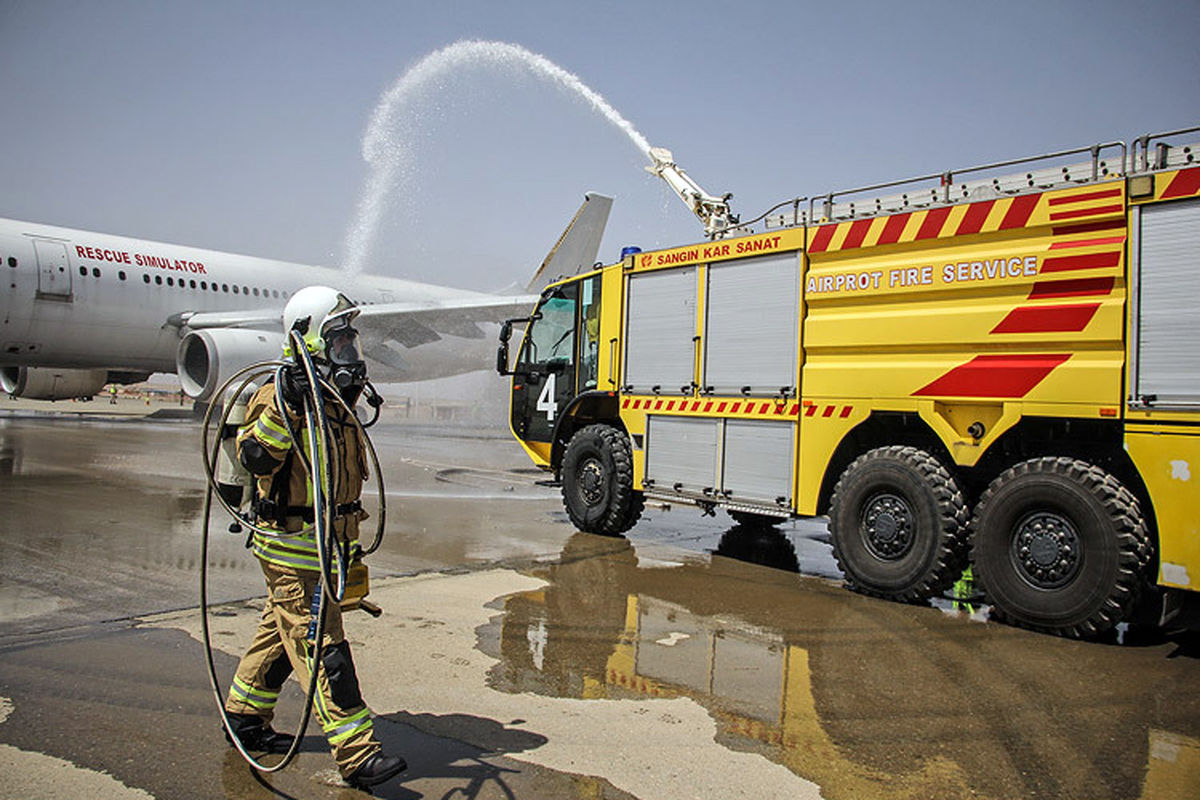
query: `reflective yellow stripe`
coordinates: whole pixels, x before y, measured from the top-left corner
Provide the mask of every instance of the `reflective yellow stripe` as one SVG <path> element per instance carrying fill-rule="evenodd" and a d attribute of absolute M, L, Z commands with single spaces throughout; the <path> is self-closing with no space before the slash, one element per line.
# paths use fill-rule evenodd
<path fill-rule="evenodd" d="M 323 723 L 323 729 L 330 744 L 336 744 L 354 735 L 365 731 L 369 731 L 374 727 L 368 709 L 364 707 L 360 712 L 337 722 Z"/>
<path fill-rule="evenodd" d="M 261 414 L 257 420 L 253 435 L 260 440 L 273 447 L 280 449 L 289 449 L 291 445 L 291 438 L 286 428 L 270 419 L 266 414 Z"/>
<path fill-rule="evenodd" d="M 318 691 L 314 698 L 314 702 L 318 716 L 324 731 L 337 728 L 338 724 L 331 717 L 323 695 Z M 308 664 L 310 671 L 312 668 L 312 654 L 310 650 Z"/>
<path fill-rule="evenodd" d="M 305 428 L 305 434 L 302 438 L 302 443 L 310 464 L 314 465 L 314 468 L 319 468 L 320 462 L 313 458 L 313 450 L 312 443 L 316 443 L 316 451 L 319 455 L 321 451 L 321 446 L 320 437 L 316 435 L 309 437 Z M 311 478 L 305 480 L 305 505 L 310 508 L 314 505 L 313 488 Z"/>
<path fill-rule="evenodd" d="M 319 559 L 316 543 L 311 533 L 303 536 L 290 537 L 284 541 L 255 533 L 252 552 L 261 559 L 282 566 L 315 571 L 319 571 Z"/>
<path fill-rule="evenodd" d="M 255 708 L 266 711 L 275 708 L 279 695 L 279 691 L 261 690 L 256 690 L 235 675 L 229 694 L 238 700 Z"/>

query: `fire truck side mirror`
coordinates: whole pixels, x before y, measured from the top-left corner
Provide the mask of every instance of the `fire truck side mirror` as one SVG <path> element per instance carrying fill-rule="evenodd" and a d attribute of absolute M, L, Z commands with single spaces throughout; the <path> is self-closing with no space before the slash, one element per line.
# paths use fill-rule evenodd
<path fill-rule="evenodd" d="M 497 353 L 496 367 L 497 371 L 500 375 L 505 376 L 513 374 L 509 369 L 509 344 L 512 334 L 513 320 L 506 320 L 502 323 L 499 335 L 500 344 Z"/>
<path fill-rule="evenodd" d="M 504 376 L 512 374 L 508 369 L 509 353 L 508 342 L 503 339 L 497 351 L 496 368 L 499 375 Z"/>
<path fill-rule="evenodd" d="M 531 316 L 506 320 L 502 323 L 499 335 L 500 344 L 497 353 L 496 369 L 499 374 L 503 376 L 518 374 L 516 370 L 509 370 L 509 344 L 511 339 L 514 323 L 530 323 L 541 318 L 541 313 L 536 313 Z"/>

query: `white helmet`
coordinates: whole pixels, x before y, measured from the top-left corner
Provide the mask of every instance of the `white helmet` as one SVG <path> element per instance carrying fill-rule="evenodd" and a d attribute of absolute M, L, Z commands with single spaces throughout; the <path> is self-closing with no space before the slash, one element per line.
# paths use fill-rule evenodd
<path fill-rule="evenodd" d="M 327 358 L 327 336 L 336 328 L 349 328 L 351 322 L 359 313 L 359 309 L 343 294 L 328 286 L 310 286 L 297 291 L 286 304 L 283 314 L 285 339 L 284 346 L 284 356 L 292 356 L 288 334 L 294 328 L 298 328 L 311 355 L 320 358 Z M 335 356 L 332 360 L 337 361 L 342 359 Z"/>

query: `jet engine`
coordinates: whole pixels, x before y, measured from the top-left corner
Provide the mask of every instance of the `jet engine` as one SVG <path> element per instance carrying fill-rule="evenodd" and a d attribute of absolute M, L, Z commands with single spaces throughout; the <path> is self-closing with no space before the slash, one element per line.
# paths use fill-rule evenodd
<path fill-rule="evenodd" d="M 283 338 L 281 333 L 245 329 L 215 328 L 192 331 L 183 338 L 177 352 L 177 370 L 183 390 L 191 397 L 202 402 L 208 401 L 217 389 L 232 375 L 242 368 L 258 362 L 279 359 L 282 355 Z"/>
<path fill-rule="evenodd" d="M 109 381 L 109 371 L 104 369 L 87 370 L 43 367 L 6 366 L 0 369 L 0 386 L 3 392 L 15 397 L 39 400 L 55 400 L 94 397 Z"/>

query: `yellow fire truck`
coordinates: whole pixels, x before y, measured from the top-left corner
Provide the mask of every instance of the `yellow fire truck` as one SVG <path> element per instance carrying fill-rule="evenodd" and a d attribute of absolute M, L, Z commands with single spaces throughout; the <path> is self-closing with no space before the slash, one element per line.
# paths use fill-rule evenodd
<path fill-rule="evenodd" d="M 617 536 L 634 526 L 647 502 L 727 510 L 742 521 L 828 515 L 834 554 L 851 589 L 909 603 L 943 593 L 969 564 L 999 619 L 1068 636 L 1093 636 L 1134 617 L 1163 623 L 1191 616 L 1200 586 L 1200 165 L 1190 129 L 790 201 L 751 223 L 738 223 L 724 199 L 706 194 L 661 150 L 652 150 L 653 167 L 706 223 L 706 241 L 649 253 L 630 248 L 617 263 L 551 283 L 528 318 L 504 325 L 497 368 L 511 376 L 511 430 L 536 464 L 559 475 L 568 516 L 580 530 Z M 514 364 L 509 368 L 511 325 L 528 323 Z"/>

